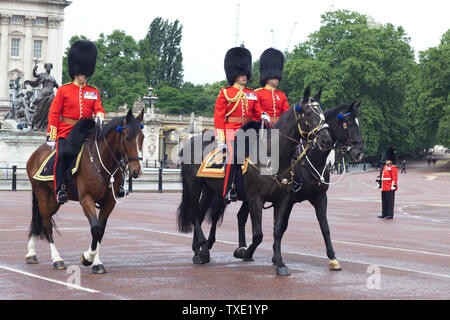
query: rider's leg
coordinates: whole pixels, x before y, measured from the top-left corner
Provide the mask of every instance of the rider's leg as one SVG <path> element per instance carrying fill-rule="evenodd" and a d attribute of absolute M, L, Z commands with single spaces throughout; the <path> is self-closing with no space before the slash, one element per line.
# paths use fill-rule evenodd
<path fill-rule="evenodd" d="M 63 204 L 68 202 L 68 196 L 66 191 L 65 178 L 65 160 L 63 156 L 64 142 L 65 140 L 62 138 L 60 138 L 57 143 L 56 150 L 56 156 L 54 170 L 55 193 L 58 204 Z"/>

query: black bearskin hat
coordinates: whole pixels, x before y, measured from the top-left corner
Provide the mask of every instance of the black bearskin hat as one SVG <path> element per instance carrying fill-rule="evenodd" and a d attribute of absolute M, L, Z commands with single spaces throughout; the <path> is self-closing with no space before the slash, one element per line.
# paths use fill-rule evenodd
<path fill-rule="evenodd" d="M 249 81 L 251 77 L 252 65 L 252 56 L 249 50 L 243 47 L 236 47 L 229 50 L 226 55 L 224 63 L 225 71 L 228 83 L 233 86 L 237 77 L 242 75 L 246 75 Z"/>
<path fill-rule="evenodd" d="M 260 75 L 260 84 L 263 88 L 266 84 L 267 80 L 272 79 L 277 79 L 282 80 L 282 74 L 284 66 L 284 56 L 282 52 L 278 50 L 273 48 L 268 48 L 270 49 L 265 50 L 261 56 L 260 61 L 260 69 L 259 67 Z"/>
<path fill-rule="evenodd" d="M 396 164 L 397 152 L 393 147 L 391 147 L 387 149 L 386 154 L 386 160 L 388 160 L 392 161 L 393 164 Z"/>
<path fill-rule="evenodd" d="M 93 75 L 95 71 L 96 62 L 97 58 L 97 49 L 96 45 L 92 42 L 88 40 L 77 40 L 71 47 L 69 51 L 68 60 L 68 64 L 69 74 L 72 79 L 77 75 L 81 74 L 89 77 Z"/>

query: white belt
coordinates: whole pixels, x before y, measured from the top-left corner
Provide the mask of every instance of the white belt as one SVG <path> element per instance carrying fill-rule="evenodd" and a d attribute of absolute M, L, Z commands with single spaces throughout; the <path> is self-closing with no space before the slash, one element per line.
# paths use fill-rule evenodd
<path fill-rule="evenodd" d="M 391 178 L 382 178 L 383 181 L 387 181 L 392 180 Z"/>

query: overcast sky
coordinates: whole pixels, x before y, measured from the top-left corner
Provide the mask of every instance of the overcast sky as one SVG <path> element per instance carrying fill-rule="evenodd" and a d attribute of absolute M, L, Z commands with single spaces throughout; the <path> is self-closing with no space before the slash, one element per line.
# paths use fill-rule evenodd
<path fill-rule="evenodd" d="M 308 35 L 320 28 L 320 14 L 330 10 L 347 9 L 369 15 L 382 24 L 390 23 L 404 28 L 411 39 L 411 43 L 416 53 L 438 45 L 442 36 L 450 27 L 450 0 L 314 0 L 310 1 L 296 0 L 196 0 L 189 1 L 181 0 L 127 0 L 123 1 L 113 0 L 71 0 L 72 4 L 65 9 L 64 38 L 64 47 L 68 46 L 69 39 L 75 35 L 84 35 L 93 40 L 97 40 L 100 33 L 108 35 L 115 29 L 123 30 L 137 41 L 145 37 L 151 21 L 159 16 L 172 22 L 178 19 L 183 26 L 182 55 L 183 53 L 184 80 L 197 84 L 211 83 L 225 79 L 223 60 L 227 50 L 236 45 L 237 4 L 239 4 L 239 43 L 244 42 L 246 47 L 251 51 L 255 62 L 266 48 L 274 46 L 281 50 L 285 50 L 289 44 L 289 51 L 297 44 L 306 40 Z"/>

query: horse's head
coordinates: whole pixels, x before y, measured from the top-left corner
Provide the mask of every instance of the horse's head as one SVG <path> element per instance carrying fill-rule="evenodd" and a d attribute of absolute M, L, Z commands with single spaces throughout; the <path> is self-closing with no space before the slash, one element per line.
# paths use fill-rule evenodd
<path fill-rule="evenodd" d="M 306 87 L 303 98 L 299 101 L 295 107 L 294 113 L 295 112 L 301 136 L 309 142 L 307 143 L 312 143 L 318 147 L 322 151 L 328 151 L 332 145 L 332 140 L 327 128 L 329 127 L 325 122 L 325 116 L 321 108 L 319 103 L 322 92 L 322 87 L 313 98 L 310 95 L 310 87 Z"/>
<path fill-rule="evenodd" d="M 119 152 L 123 159 L 129 166 L 131 176 L 136 179 L 142 175 L 142 152 L 144 136 L 142 129 L 143 129 L 143 125 L 141 124 L 144 114 L 144 108 L 138 117 L 134 117 L 131 108 L 126 117 L 124 117 L 123 123 L 116 127 L 116 131 L 120 133 Z"/>
<path fill-rule="evenodd" d="M 360 103 L 353 102 L 352 104 L 344 104 L 340 109 L 338 113 L 332 113 L 331 119 L 328 119 L 329 117 L 327 113 L 327 121 L 330 125 L 330 131 L 337 144 L 337 149 L 348 154 L 353 161 L 360 161 L 363 159 L 365 152 L 365 145 L 363 141 L 359 123 L 357 118 L 359 114 Z"/>

